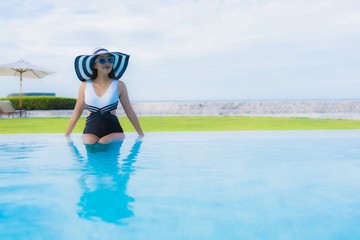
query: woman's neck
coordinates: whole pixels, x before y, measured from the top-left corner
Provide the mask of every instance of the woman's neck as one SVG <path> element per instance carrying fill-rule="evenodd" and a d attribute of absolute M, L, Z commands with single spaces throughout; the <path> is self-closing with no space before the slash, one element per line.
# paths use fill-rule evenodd
<path fill-rule="evenodd" d="M 92 80 L 95 82 L 107 82 L 111 80 L 106 73 L 106 75 L 101 75 L 99 74 L 96 79 Z"/>

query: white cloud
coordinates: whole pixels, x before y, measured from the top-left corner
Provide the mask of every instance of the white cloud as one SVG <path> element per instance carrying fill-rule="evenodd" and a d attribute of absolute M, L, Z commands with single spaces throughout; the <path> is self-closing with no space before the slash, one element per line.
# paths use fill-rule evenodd
<path fill-rule="evenodd" d="M 217 99 L 250 97 L 259 98 L 259 87 L 263 86 L 267 88 L 264 98 L 288 97 L 294 91 L 292 86 L 297 86 L 297 96 L 305 98 L 319 96 L 330 98 L 337 97 L 356 96 L 346 83 L 338 94 L 332 89 L 341 82 L 351 82 L 360 75 L 358 71 L 360 7 L 360 2 L 353 0 L 301 0 L 237 0 L 162 1 L 158 0 L 144 1 L 82 1 L 60 0 L 56 1 L 34 0 L 19 4 L 14 1 L 18 8 L 9 8 L 10 2 L 0 1 L 0 23 L 1 29 L 0 48 L 2 55 L 0 64 L 10 62 L 22 58 L 34 63 L 57 71 L 56 75 L 44 79 L 41 85 L 41 91 L 46 87 L 60 95 L 75 96 L 78 83 L 73 72 L 73 60 L 76 55 L 90 53 L 93 48 L 103 46 L 111 50 L 122 51 L 131 54 L 131 63 L 125 77 L 136 99 L 169 99 L 212 98 Z M 313 82 L 323 84 L 325 78 L 330 79 L 332 84 L 325 86 L 326 91 L 311 90 Z M 16 90 L 10 85 L 0 89 L 0 97 Z M 39 85 L 26 86 L 25 91 L 38 91 Z M 346 70 L 346 74 L 341 75 L 341 70 Z"/>

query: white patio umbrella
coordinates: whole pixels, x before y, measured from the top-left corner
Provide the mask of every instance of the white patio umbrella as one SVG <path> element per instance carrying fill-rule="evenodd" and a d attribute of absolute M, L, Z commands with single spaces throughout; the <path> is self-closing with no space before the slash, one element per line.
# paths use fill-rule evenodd
<path fill-rule="evenodd" d="M 44 77 L 50 74 L 54 73 L 43 68 L 29 63 L 21 59 L 18 61 L 2 65 L 0 65 L 0 75 L 5 76 L 19 76 L 20 78 L 20 85 L 19 100 L 19 104 L 21 110 L 22 104 L 22 79 L 23 77 L 28 78 L 37 78 L 39 79 Z"/>

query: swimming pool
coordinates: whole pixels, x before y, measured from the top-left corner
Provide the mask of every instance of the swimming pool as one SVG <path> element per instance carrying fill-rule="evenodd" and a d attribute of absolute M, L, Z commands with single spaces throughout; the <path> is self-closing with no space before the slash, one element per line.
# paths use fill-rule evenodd
<path fill-rule="evenodd" d="M 81 142 L 79 134 L 67 139 L 59 134 L 0 135 L 0 239 L 221 239 L 360 239 L 360 131 L 240 131 L 236 132 L 216 132 L 148 133 L 142 142 L 136 142 L 136 136 L 130 133 L 122 143 L 113 144 L 108 147 L 86 148 Z"/>

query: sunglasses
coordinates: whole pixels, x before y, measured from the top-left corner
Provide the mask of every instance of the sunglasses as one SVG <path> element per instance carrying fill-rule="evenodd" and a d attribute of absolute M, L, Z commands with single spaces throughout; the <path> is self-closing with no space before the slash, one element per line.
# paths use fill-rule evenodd
<path fill-rule="evenodd" d="M 107 58 L 100 58 L 96 59 L 96 62 L 100 63 L 102 65 L 106 64 L 107 61 L 109 64 L 113 64 L 114 62 L 114 57 L 109 57 Z"/>

